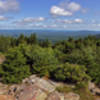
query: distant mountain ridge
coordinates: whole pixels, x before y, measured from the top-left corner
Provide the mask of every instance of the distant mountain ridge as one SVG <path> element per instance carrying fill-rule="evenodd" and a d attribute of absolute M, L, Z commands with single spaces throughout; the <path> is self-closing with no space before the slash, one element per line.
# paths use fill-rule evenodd
<path fill-rule="evenodd" d="M 76 37 L 74 38 L 79 37 L 84 37 L 90 35 L 96 35 L 100 34 L 100 31 L 92 31 L 84 30 L 76 31 L 72 31 L 68 30 L 70 31 L 62 30 L 0 30 L 0 35 L 15 36 L 16 37 L 20 35 L 21 34 L 27 35 L 27 36 L 31 34 L 31 33 L 35 33 L 38 37 L 38 39 L 43 39 L 41 40 L 48 39 L 52 41 L 64 40 L 68 38 L 69 37 Z"/>
<path fill-rule="evenodd" d="M 96 38 L 100 38 L 100 34 L 96 34 L 96 36 L 95 34 Z"/>

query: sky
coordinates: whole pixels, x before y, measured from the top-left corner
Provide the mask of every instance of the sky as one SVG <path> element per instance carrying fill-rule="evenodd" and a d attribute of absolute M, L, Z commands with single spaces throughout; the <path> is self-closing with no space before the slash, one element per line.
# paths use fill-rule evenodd
<path fill-rule="evenodd" d="M 0 29 L 46 29 L 63 30 L 100 30 L 100 0 L 0 0 Z"/>

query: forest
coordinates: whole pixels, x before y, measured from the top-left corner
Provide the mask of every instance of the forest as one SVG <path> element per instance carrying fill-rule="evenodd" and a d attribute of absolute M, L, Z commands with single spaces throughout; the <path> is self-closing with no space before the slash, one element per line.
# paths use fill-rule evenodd
<path fill-rule="evenodd" d="M 44 77 L 57 81 L 74 84 L 81 86 L 84 86 L 88 84 L 88 81 L 91 81 L 97 84 L 98 85 L 100 85 L 100 38 L 96 38 L 95 36 L 90 36 L 83 38 L 73 39 L 75 38 L 69 37 L 68 39 L 60 41 L 55 42 L 57 43 L 52 43 L 51 41 L 47 39 L 43 40 L 38 40 L 36 34 L 32 34 L 29 36 L 24 36 L 22 33 L 19 37 L 3 36 L 1 34 L 0 39 L 0 56 L 4 56 L 5 59 L 3 63 L 1 64 L 0 65 L 0 81 L 7 84 L 18 83 L 20 83 L 24 78 L 28 77 L 33 74 L 35 74 L 40 77 Z"/>

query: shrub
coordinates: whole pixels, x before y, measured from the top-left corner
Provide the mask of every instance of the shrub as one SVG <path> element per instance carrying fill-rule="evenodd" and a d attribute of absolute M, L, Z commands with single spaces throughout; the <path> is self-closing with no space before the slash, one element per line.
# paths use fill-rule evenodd
<path fill-rule="evenodd" d="M 84 81 L 88 81 L 89 77 L 86 73 L 86 68 L 84 66 L 69 64 L 70 63 L 65 63 L 67 64 L 62 65 L 55 70 L 54 74 L 54 78 L 59 81 L 66 81 L 72 83 L 76 83 L 76 84 Z"/>
<path fill-rule="evenodd" d="M 2 81 L 5 83 L 20 83 L 21 82 L 23 78 L 28 77 L 30 74 L 30 69 L 28 65 L 26 65 L 26 59 L 22 53 L 20 51 L 18 47 L 10 49 L 9 50 L 7 53 L 6 57 L 6 61 L 2 64 L 0 74 L 2 77 Z"/>
<path fill-rule="evenodd" d="M 56 88 L 57 91 L 62 93 L 66 93 L 71 92 L 74 90 L 70 87 L 66 86 L 60 86 Z"/>

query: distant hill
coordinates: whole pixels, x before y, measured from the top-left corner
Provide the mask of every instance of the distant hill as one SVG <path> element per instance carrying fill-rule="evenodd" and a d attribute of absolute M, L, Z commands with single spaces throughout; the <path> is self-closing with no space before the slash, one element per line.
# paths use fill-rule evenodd
<path fill-rule="evenodd" d="M 100 38 L 100 34 L 96 34 L 96 38 Z"/>
<path fill-rule="evenodd" d="M 75 38 L 88 36 L 89 35 L 95 35 L 100 34 L 100 31 L 90 31 L 86 30 L 76 31 L 72 31 L 58 30 L 0 30 L 0 35 L 15 36 L 16 37 L 20 35 L 22 33 L 25 35 L 31 35 L 29 34 L 34 33 L 39 37 L 37 38 L 41 40 L 48 39 L 52 41 L 64 40 L 68 38 L 69 37 L 75 37 Z"/>

